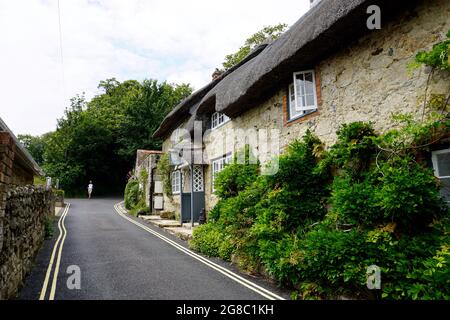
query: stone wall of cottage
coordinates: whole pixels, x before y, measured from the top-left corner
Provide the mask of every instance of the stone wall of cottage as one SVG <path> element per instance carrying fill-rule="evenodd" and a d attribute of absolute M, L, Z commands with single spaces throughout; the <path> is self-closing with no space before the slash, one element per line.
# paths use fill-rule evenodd
<path fill-rule="evenodd" d="M 164 195 L 164 208 L 163 212 L 172 212 L 180 215 L 181 213 L 181 194 L 174 194 L 170 196 L 168 196 L 165 192 Z M 174 144 L 171 136 L 168 136 L 163 142 L 162 151 L 164 154 L 168 154 L 170 149 L 174 148 Z M 176 130 L 179 128 L 184 128 L 184 125 L 185 127 L 187 121 L 186 121 L 178 126 Z M 183 180 L 185 180 L 185 177 L 182 177 Z"/>
<path fill-rule="evenodd" d="M 318 76 L 319 102 L 318 111 L 292 123 L 286 123 L 286 104 L 287 88 L 282 88 L 270 99 L 258 107 L 254 108 L 223 126 L 207 134 L 204 142 L 206 146 L 205 150 L 210 160 L 236 150 L 236 141 L 230 141 L 230 129 L 252 130 L 261 128 L 278 130 L 280 139 L 279 146 L 280 153 L 291 141 L 302 137 L 308 128 L 329 146 L 335 142 L 337 129 L 343 124 L 358 121 L 372 121 L 376 130 L 383 132 L 396 126 L 390 115 L 394 113 L 412 113 L 421 118 L 426 86 L 430 72 L 430 68 L 422 67 L 412 71 L 406 67 L 412 61 L 418 51 L 431 49 L 434 44 L 445 39 L 450 26 L 450 2 L 446 0 L 437 0 L 428 2 L 416 8 L 415 12 L 406 14 L 396 21 L 383 25 L 381 30 L 374 31 L 346 48 L 311 67 L 315 69 Z M 449 95 L 450 90 L 450 72 L 435 71 L 429 81 L 428 95 L 435 94 Z M 206 166 L 205 171 L 206 203 L 208 211 L 214 206 L 218 199 L 212 194 L 212 177 L 211 166 Z M 271 155 L 265 155 L 263 162 L 269 159 Z M 227 138 L 226 143 L 219 143 Z M 259 146 L 252 146 L 257 150 Z"/>
<path fill-rule="evenodd" d="M 147 206 L 150 206 L 150 201 L 152 201 L 151 196 L 154 179 L 156 175 L 155 172 L 156 166 L 160 156 L 161 152 L 157 151 L 137 150 L 135 170 L 135 174 L 136 178 L 140 178 L 142 170 L 146 171 L 148 175 L 147 183 L 143 186 L 145 194 L 145 202 Z"/>

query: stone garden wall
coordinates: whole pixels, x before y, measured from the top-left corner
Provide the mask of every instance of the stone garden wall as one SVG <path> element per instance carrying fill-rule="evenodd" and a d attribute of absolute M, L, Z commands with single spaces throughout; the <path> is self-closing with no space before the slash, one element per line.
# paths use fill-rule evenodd
<path fill-rule="evenodd" d="M 52 191 L 39 186 L 25 186 L 11 189 L 6 193 L 4 193 L 4 210 L 2 213 L 0 228 L 0 299 L 9 299 L 15 297 L 26 275 L 30 272 L 35 257 L 43 242 L 45 235 L 45 227 L 46 223 L 54 214 L 54 197 Z"/>

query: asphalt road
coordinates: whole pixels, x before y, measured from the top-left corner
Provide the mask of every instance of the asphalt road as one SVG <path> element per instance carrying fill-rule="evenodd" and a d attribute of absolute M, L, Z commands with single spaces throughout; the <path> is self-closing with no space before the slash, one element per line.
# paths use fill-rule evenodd
<path fill-rule="evenodd" d="M 54 256 L 53 266 L 49 274 L 45 299 L 49 299 L 52 285 L 55 300 L 129 300 L 259 300 L 267 299 L 253 283 L 287 299 L 287 293 L 279 290 L 264 280 L 238 274 L 252 283 L 236 280 L 237 271 L 228 264 L 215 259 L 207 259 L 217 266 L 224 267 L 232 273 L 218 271 L 217 268 L 199 260 L 180 249 L 187 247 L 186 243 L 158 228 L 148 225 L 140 219 L 132 219 L 180 246 L 179 248 L 124 218 L 113 207 L 120 199 L 88 199 L 84 200 L 67 200 L 71 204 L 64 221 L 66 232 L 65 240 L 63 231 L 60 237 L 64 240 L 62 249 L 58 246 Z M 57 226 L 53 239 L 47 240 L 38 255 L 32 272 L 27 278 L 18 299 L 39 299 L 45 281 L 50 259 L 59 234 Z M 80 270 L 80 288 L 70 288 L 66 283 L 77 284 L 77 270 Z M 57 268 L 59 272 L 54 283 L 53 277 Z M 58 253 L 61 249 L 60 262 L 58 269 Z"/>

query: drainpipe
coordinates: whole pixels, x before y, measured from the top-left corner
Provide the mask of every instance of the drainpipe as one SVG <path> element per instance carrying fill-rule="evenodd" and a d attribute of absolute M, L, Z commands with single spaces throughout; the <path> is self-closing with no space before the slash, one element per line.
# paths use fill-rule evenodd
<path fill-rule="evenodd" d="M 180 171 L 180 212 L 180 222 L 182 227 L 183 225 L 183 191 L 183 187 L 184 183 L 183 178 L 183 174 L 181 170 Z"/>
<path fill-rule="evenodd" d="M 191 148 L 191 177 L 190 175 L 191 181 L 191 219 L 192 229 L 194 226 L 194 180 L 193 182 L 194 176 L 194 161 L 193 156 L 194 156 L 193 152 L 193 148 Z"/>

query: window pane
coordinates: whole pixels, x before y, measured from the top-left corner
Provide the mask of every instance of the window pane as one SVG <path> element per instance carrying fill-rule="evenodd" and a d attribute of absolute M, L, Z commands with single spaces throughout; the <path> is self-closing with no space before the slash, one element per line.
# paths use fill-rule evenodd
<path fill-rule="evenodd" d="M 217 125 L 217 118 L 218 114 L 216 113 L 215 112 L 212 116 L 212 128 L 215 128 Z"/>
<path fill-rule="evenodd" d="M 295 93 L 294 86 L 292 83 L 289 87 L 289 89 L 290 105 L 295 104 Z"/>
<path fill-rule="evenodd" d="M 305 74 L 305 84 L 306 94 L 313 94 L 314 92 L 313 75 L 311 72 Z"/>
<path fill-rule="evenodd" d="M 297 80 L 296 87 L 297 85 L 297 92 L 298 96 L 303 96 L 305 93 L 304 85 L 304 81 L 302 80 Z"/>
<path fill-rule="evenodd" d="M 450 150 L 448 153 L 438 154 L 437 155 L 437 162 L 438 166 L 439 176 L 450 176 Z"/>
<path fill-rule="evenodd" d="M 442 178 L 441 181 L 441 194 L 446 202 L 450 202 L 450 178 Z"/>
<path fill-rule="evenodd" d="M 290 111 L 289 113 L 290 119 L 292 119 L 299 116 L 299 115 L 303 114 L 303 111 L 296 107 L 297 106 L 293 103 L 290 107 Z"/>
<path fill-rule="evenodd" d="M 299 98 L 300 103 L 299 107 L 302 108 L 300 107 L 305 107 L 306 105 L 306 98 L 303 94 L 300 99 Z"/>
<path fill-rule="evenodd" d="M 306 98 L 306 105 L 309 106 L 313 106 L 315 105 L 314 96 L 315 95 L 307 95 Z"/>

